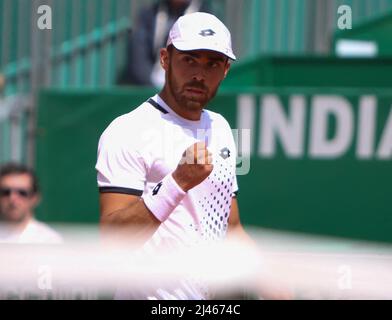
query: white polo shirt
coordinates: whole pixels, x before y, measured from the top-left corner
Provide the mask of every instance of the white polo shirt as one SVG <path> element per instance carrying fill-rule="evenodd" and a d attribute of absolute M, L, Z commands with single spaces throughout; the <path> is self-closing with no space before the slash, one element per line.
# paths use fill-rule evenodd
<path fill-rule="evenodd" d="M 196 142 L 206 141 L 208 149 L 212 153 L 214 169 L 207 179 L 187 192 L 186 196 L 170 215 L 168 219 L 163 222 L 145 246 L 148 251 L 160 248 L 182 248 L 195 245 L 207 241 L 219 241 L 225 237 L 227 230 L 232 197 L 238 188 L 235 174 L 236 164 L 236 149 L 230 126 L 222 116 L 212 111 L 204 110 L 199 121 L 193 121 L 185 119 L 176 114 L 159 96 L 155 95 L 130 113 L 121 116 L 115 119 L 103 133 L 99 141 L 97 167 L 99 192 L 119 193 L 142 196 L 150 191 L 167 175 L 172 173 L 176 168 L 185 150 Z M 172 297 L 176 298 L 199 299 L 206 298 L 207 293 L 196 289 L 187 291 L 184 295 L 167 293 Z M 161 299 L 165 299 L 165 294 L 156 294 L 152 296 Z M 190 295 L 189 291 L 195 291 Z"/>
<path fill-rule="evenodd" d="M 31 218 L 25 227 L 22 231 L 17 233 L 13 232 L 9 232 L 6 227 L 4 228 L 0 227 L 0 243 L 29 244 L 59 244 L 64 242 L 60 234 L 46 224 L 38 221 L 33 218 Z"/>

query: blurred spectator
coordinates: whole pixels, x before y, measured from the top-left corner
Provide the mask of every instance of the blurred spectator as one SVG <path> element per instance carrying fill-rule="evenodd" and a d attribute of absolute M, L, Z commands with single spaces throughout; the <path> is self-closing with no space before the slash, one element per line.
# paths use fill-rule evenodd
<path fill-rule="evenodd" d="M 38 181 L 34 172 L 23 165 L 11 163 L 3 166 L 0 170 L 0 220 L 1 224 L 0 228 L 0 243 L 58 243 L 62 242 L 61 236 L 55 231 L 45 224 L 36 220 L 33 212 L 40 200 Z"/>
<path fill-rule="evenodd" d="M 164 82 L 164 72 L 160 65 L 159 58 L 159 49 L 165 47 L 169 31 L 172 26 L 179 16 L 189 13 L 200 11 L 208 12 L 206 4 L 201 0 L 160 0 L 147 7 L 143 7 L 139 13 L 136 23 L 133 28 L 127 44 L 127 60 L 125 69 L 120 76 L 119 83 L 146 86 L 153 86 L 161 88 Z"/>

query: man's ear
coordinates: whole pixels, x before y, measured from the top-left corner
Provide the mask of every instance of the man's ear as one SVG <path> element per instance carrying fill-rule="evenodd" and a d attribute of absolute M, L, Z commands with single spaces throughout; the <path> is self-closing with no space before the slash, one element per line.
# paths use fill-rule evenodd
<path fill-rule="evenodd" d="M 41 194 L 39 193 L 37 193 L 33 195 L 31 199 L 33 207 L 34 208 L 38 206 L 41 201 Z"/>
<path fill-rule="evenodd" d="M 167 48 L 164 48 L 160 49 L 160 63 L 162 67 L 165 71 L 168 71 L 169 67 L 169 54 L 170 54 Z"/>
<path fill-rule="evenodd" d="M 228 60 L 225 66 L 224 74 L 224 78 L 226 78 L 226 77 L 231 66 L 231 65 L 229 61 Z"/>

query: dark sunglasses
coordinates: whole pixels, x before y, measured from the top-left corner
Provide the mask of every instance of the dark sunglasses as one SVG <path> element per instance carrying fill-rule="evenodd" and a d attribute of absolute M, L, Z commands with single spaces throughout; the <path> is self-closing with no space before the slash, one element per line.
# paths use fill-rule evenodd
<path fill-rule="evenodd" d="M 24 198 L 27 198 L 31 196 L 32 194 L 33 193 L 29 190 L 16 188 L 0 188 L 0 196 L 3 197 L 9 197 L 13 191 L 14 192 L 16 193 L 20 196 Z"/>

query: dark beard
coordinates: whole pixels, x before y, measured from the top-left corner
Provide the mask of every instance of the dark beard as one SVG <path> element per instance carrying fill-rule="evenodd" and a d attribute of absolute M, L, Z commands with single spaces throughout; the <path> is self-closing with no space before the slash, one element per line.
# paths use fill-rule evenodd
<path fill-rule="evenodd" d="M 167 75 L 167 79 L 171 93 L 178 105 L 187 110 L 192 111 L 198 111 L 204 109 L 208 102 L 216 95 L 219 85 L 210 93 L 210 90 L 202 83 L 196 81 L 192 81 L 186 84 L 181 88 L 179 84 L 178 84 L 173 76 L 172 71 L 171 65 L 170 63 L 169 68 Z M 205 91 L 205 95 L 203 99 L 193 99 L 189 98 L 184 95 L 184 91 L 187 86 L 201 89 Z"/>

